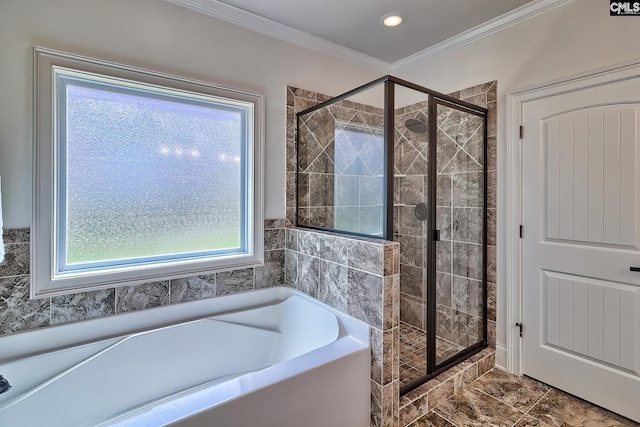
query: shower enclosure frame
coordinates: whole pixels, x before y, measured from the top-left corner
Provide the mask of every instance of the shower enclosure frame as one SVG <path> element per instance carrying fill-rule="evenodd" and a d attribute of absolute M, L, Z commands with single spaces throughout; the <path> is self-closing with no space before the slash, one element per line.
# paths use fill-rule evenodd
<path fill-rule="evenodd" d="M 299 224 L 299 168 L 296 166 L 295 182 L 296 213 L 295 217 L 296 227 L 363 237 L 394 241 L 394 154 L 395 84 L 428 95 L 428 129 L 429 135 L 428 158 L 428 187 L 427 254 L 426 301 L 425 308 L 427 349 L 426 354 L 426 368 L 423 376 L 400 388 L 401 395 L 413 390 L 443 372 L 484 349 L 488 346 L 487 262 L 488 179 L 487 168 L 487 109 L 390 75 L 387 75 L 306 109 L 296 113 L 296 147 L 299 147 L 299 141 L 301 117 L 382 84 L 384 85 L 383 156 L 384 184 L 382 197 L 384 205 L 383 216 L 383 233 L 379 236 L 329 228 Z M 435 195 L 437 191 L 437 126 L 436 121 L 438 104 L 443 106 L 479 116 L 483 118 L 482 171 L 482 280 L 482 339 L 440 363 L 436 362 L 436 258 L 436 245 L 439 240 L 439 231 L 437 225 Z M 299 149 L 296 149 L 296 165 L 300 164 Z"/>
<path fill-rule="evenodd" d="M 487 262 L 488 254 L 487 250 L 488 230 L 487 226 L 488 218 L 488 176 L 486 168 L 487 162 L 487 138 L 488 110 L 456 99 L 448 96 L 444 98 L 440 96 L 430 95 L 428 107 L 430 125 L 435 122 L 437 114 L 437 106 L 441 105 L 483 117 L 482 174 L 482 193 L 483 197 L 482 212 L 482 336 L 481 340 L 440 363 L 436 363 L 436 334 L 427 334 L 427 352 L 426 375 L 401 388 L 399 393 L 404 394 L 416 388 L 488 346 L 488 337 Z M 436 245 L 439 240 L 439 231 L 437 227 L 436 203 L 429 202 L 428 233 L 429 237 L 427 251 L 429 263 L 427 274 L 427 302 L 426 307 L 427 331 L 436 331 L 436 285 L 428 286 L 429 283 L 436 283 Z M 430 143 L 437 140 L 437 126 L 430 126 L 429 131 L 429 187 L 428 194 L 435 195 L 437 191 L 437 162 L 432 160 L 437 159 L 437 143 Z"/>
<path fill-rule="evenodd" d="M 383 212 L 383 232 L 381 236 L 307 225 L 299 224 L 299 168 L 296 166 L 295 198 L 296 204 L 295 226 L 305 228 L 328 232 L 336 232 L 348 235 L 393 241 L 393 183 L 394 179 L 393 168 L 393 127 L 389 127 L 389 120 L 393 124 L 394 98 L 394 84 L 403 80 L 387 75 L 380 78 L 306 109 L 296 113 L 296 147 L 299 147 L 300 123 L 300 117 L 377 86 L 384 83 L 384 106 L 383 135 L 384 145 L 383 150 L 384 182 L 382 198 L 385 204 L 385 208 Z M 299 149 L 296 149 L 296 164 L 300 165 Z"/>

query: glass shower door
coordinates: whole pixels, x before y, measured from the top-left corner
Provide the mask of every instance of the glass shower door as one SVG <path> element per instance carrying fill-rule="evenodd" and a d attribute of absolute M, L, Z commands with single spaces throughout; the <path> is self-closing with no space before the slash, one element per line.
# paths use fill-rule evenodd
<path fill-rule="evenodd" d="M 422 92 L 398 85 L 395 89 L 396 107 L 394 114 L 394 240 L 400 243 L 400 379 L 400 386 L 404 387 L 424 377 L 427 373 L 427 342 L 426 320 L 427 314 L 426 300 L 427 288 L 426 283 L 428 265 L 426 231 L 428 227 L 428 210 L 429 202 L 428 193 L 429 119 L 428 114 L 429 96 Z"/>
<path fill-rule="evenodd" d="M 481 345 L 485 338 L 486 284 L 486 254 L 485 207 L 486 201 L 485 186 L 485 117 L 463 107 L 436 99 L 436 163 L 435 180 L 436 208 L 434 233 L 435 247 L 435 297 L 435 364 L 436 368 L 470 347 Z"/>

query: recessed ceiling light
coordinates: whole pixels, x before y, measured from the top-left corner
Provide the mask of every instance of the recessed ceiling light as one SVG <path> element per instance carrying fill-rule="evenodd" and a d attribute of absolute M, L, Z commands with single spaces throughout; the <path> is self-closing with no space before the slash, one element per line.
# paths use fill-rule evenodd
<path fill-rule="evenodd" d="M 402 21 L 402 17 L 400 15 L 393 13 L 391 13 L 386 15 L 381 18 L 381 21 L 385 26 L 392 27 L 399 25 Z"/>

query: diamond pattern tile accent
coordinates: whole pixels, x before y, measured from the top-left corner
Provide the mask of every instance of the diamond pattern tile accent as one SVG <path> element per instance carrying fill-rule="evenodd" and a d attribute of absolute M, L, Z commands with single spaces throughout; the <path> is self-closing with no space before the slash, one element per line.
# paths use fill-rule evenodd
<path fill-rule="evenodd" d="M 397 144 L 396 144 L 394 152 L 394 159 L 395 167 L 399 174 L 405 175 L 407 171 L 416 158 L 419 156 L 419 151 L 411 144 L 409 140 L 402 136 Z"/>
<path fill-rule="evenodd" d="M 307 171 L 309 167 L 317 157 L 323 150 L 322 146 L 317 141 L 315 137 L 306 125 L 301 125 L 299 131 L 299 142 L 298 154 L 299 162 L 298 166 L 300 171 L 305 172 Z"/>

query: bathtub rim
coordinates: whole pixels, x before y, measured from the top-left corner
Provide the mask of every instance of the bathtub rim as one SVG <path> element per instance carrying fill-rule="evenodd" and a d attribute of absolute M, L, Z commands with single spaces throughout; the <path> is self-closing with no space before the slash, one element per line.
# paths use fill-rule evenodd
<path fill-rule="evenodd" d="M 235 294 L 157 307 L 138 311 L 114 314 L 98 318 L 71 322 L 37 329 L 18 332 L 0 336 L 0 365 L 16 359 L 87 344 L 102 340 L 145 331 L 209 317 L 228 312 L 247 310 L 281 302 L 294 295 L 300 297 L 333 313 L 338 320 L 340 331 L 338 338 L 348 334 L 370 347 L 369 325 L 358 319 L 336 309 L 300 291 L 284 286 L 278 286 Z"/>

